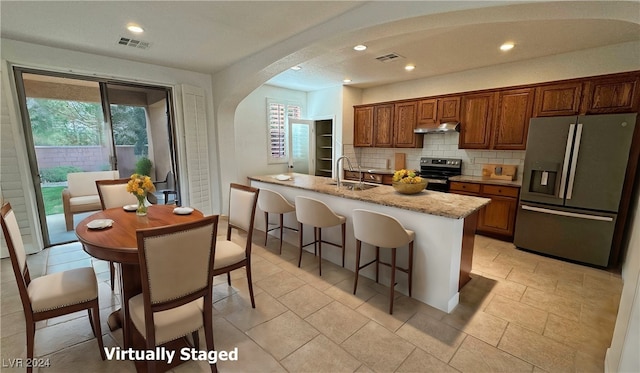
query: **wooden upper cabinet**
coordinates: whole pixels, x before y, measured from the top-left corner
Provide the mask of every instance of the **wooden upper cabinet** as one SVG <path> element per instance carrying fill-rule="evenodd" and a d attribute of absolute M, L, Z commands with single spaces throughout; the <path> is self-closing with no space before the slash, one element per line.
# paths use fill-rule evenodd
<path fill-rule="evenodd" d="M 354 147 L 369 147 L 373 146 L 373 120 L 374 106 L 366 106 L 364 107 L 356 107 L 354 110 Z"/>
<path fill-rule="evenodd" d="M 573 82 L 569 83 L 565 83 L 546 85 L 540 86 L 536 88 L 535 107 L 533 117 L 539 117 L 552 116 L 575 115 L 579 114 L 579 109 L 583 85 L 582 82 Z"/>
<path fill-rule="evenodd" d="M 638 111 L 639 99 L 639 76 L 635 74 L 609 78 L 594 79 L 587 82 L 585 86 L 585 91 L 582 108 L 581 112 L 585 114 L 596 114 L 611 113 L 634 112 Z"/>
<path fill-rule="evenodd" d="M 498 98 L 495 124 L 493 130 L 493 142 L 491 148 L 502 150 L 524 150 L 526 146 L 529 122 L 532 114 L 535 90 L 532 88 L 519 89 L 502 91 L 498 92 Z"/>
<path fill-rule="evenodd" d="M 394 147 L 403 147 L 407 148 L 414 147 L 422 147 L 422 136 L 414 134 L 414 130 L 416 127 L 417 121 L 418 101 L 413 101 L 411 102 L 399 103 L 395 104 L 394 113 Z"/>
<path fill-rule="evenodd" d="M 437 123 L 438 99 L 427 99 L 418 101 L 417 118 L 417 125 L 422 126 L 435 126 Z"/>
<path fill-rule="evenodd" d="M 442 98 L 438 100 L 438 108 L 437 113 L 438 123 L 455 122 L 460 122 L 460 105 L 461 97 L 459 96 L 452 97 Z"/>
<path fill-rule="evenodd" d="M 460 117 L 460 96 L 449 97 L 418 100 L 417 127 L 434 127 L 442 123 L 449 122 L 458 122 Z"/>
<path fill-rule="evenodd" d="M 493 118 L 494 102 L 496 93 L 490 92 L 489 93 L 473 94 L 463 96 L 461 100 L 461 112 L 460 116 L 461 128 L 459 138 L 459 148 L 474 149 L 488 149 L 490 145 L 490 135 Z"/>
<path fill-rule="evenodd" d="M 385 104 L 383 105 L 375 105 L 374 109 L 373 144 L 374 147 L 393 147 L 393 136 L 394 104 Z"/>

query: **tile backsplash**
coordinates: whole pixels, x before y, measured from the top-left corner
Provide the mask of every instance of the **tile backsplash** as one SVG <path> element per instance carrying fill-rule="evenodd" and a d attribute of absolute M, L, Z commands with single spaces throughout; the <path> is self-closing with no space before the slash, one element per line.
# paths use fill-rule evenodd
<path fill-rule="evenodd" d="M 463 175 L 482 176 L 482 164 L 508 164 L 517 166 L 517 180 L 522 180 L 523 167 L 525 154 L 524 150 L 513 151 L 505 150 L 480 150 L 458 149 L 459 133 L 432 134 L 424 135 L 424 141 L 423 148 L 412 149 L 398 148 L 355 148 L 351 145 L 344 145 L 344 154 L 351 159 L 356 159 L 360 167 L 369 168 L 394 168 L 394 153 L 406 153 L 406 168 L 419 169 L 420 157 L 430 157 L 459 158 L 463 160 L 462 171 Z"/>

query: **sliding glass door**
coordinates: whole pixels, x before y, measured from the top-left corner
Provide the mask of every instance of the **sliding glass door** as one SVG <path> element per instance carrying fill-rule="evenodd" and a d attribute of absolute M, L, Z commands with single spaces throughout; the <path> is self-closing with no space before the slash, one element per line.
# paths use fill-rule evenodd
<path fill-rule="evenodd" d="M 113 177 L 128 177 L 135 172 L 147 173 L 154 180 L 165 181 L 167 174 L 175 175 L 175 162 L 173 140 L 173 126 L 170 114 L 170 89 L 165 87 L 152 87 L 73 76 L 16 68 L 15 74 L 24 126 L 25 138 L 45 245 L 49 246 L 76 240 L 73 228 L 82 219 L 95 211 L 95 195 L 86 191 L 92 188 L 92 175 L 105 175 L 98 172 L 115 170 Z M 63 199 L 63 193 L 68 195 L 79 190 L 80 203 L 87 205 L 77 209 Z M 88 185 L 69 185 L 68 174 L 86 172 L 86 177 L 80 178 Z"/>

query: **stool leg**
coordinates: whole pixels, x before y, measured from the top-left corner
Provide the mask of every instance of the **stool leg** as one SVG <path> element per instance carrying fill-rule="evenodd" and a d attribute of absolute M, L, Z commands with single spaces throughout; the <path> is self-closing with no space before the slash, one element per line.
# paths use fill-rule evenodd
<path fill-rule="evenodd" d="M 299 222 L 298 224 L 299 236 L 299 255 L 298 266 L 300 269 L 302 256 L 303 246 L 303 224 Z"/>
<path fill-rule="evenodd" d="M 264 245 L 266 246 L 267 245 L 268 233 L 268 212 L 264 212 L 265 222 L 265 241 Z"/>
<path fill-rule="evenodd" d="M 389 303 L 389 314 L 393 314 L 393 308 L 394 292 L 395 284 L 396 262 L 396 248 L 392 248 L 391 269 L 391 280 L 389 298 L 390 302 Z"/>
<path fill-rule="evenodd" d="M 342 266 L 344 269 L 345 265 L 345 253 L 346 245 L 345 247 L 346 228 L 346 222 L 342 224 Z"/>
<path fill-rule="evenodd" d="M 280 239 L 279 254 L 283 253 L 282 252 L 282 248 L 283 232 L 284 228 L 283 227 L 283 214 L 281 214 L 279 215 L 280 229 Z"/>
<path fill-rule="evenodd" d="M 314 227 L 314 256 L 317 256 L 318 254 L 318 242 L 317 229 L 318 228 Z"/>
<path fill-rule="evenodd" d="M 379 268 L 380 254 L 380 249 L 377 245 L 376 247 L 376 283 L 380 282 L 379 281 Z"/>
<path fill-rule="evenodd" d="M 354 288 L 353 293 L 355 296 L 356 292 L 359 274 L 360 264 L 361 245 L 361 241 L 356 239 L 356 255 L 355 262 L 356 260 L 355 267 L 355 271 Z"/>
<path fill-rule="evenodd" d="M 408 287 L 409 297 L 411 297 L 412 293 L 412 279 L 413 259 L 413 247 L 414 243 L 413 241 L 409 243 L 409 256 L 408 277 Z"/>
<path fill-rule="evenodd" d="M 321 228 L 317 228 L 318 232 L 318 254 L 319 272 L 319 276 L 323 275 L 322 274 L 321 266 L 322 264 L 322 241 Z"/>

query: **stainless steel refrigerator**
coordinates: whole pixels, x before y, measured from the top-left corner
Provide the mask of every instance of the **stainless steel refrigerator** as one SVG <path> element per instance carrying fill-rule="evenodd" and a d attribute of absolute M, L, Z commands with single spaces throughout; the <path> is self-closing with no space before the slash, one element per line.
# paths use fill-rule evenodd
<path fill-rule="evenodd" d="M 601 115 L 535 118 L 530 121 L 524 167 L 523 181 L 515 228 L 514 243 L 517 247 L 593 265 L 607 266 L 615 227 L 636 120 L 636 114 Z"/>

